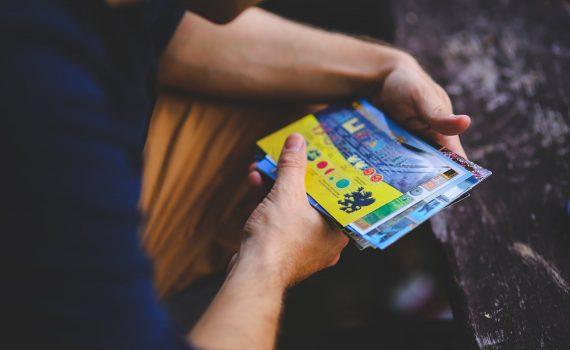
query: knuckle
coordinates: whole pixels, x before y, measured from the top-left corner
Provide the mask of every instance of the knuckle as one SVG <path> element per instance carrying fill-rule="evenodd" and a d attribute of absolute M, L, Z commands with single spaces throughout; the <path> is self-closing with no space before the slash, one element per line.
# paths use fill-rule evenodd
<path fill-rule="evenodd" d="M 284 154 L 279 161 L 278 167 L 282 169 L 288 168 L 292 168 L 301 169 L 304 167 L 304 159 L 291 154 Z"/>
<path fill-rule="evenodd" d="M 257 228 L 260 224 L 259 218 L 254 216 L 253 213 L 244 225 L 243 229 L 244 231 L 247 235 L 251 235 Z"/>
<path fill-rule="evenodd" d="M 435 87 L 438 93 L 442 96 L 447 96 L 447 93 L 446 92 L 441 85 L 437 84 L 435 84 Z"/>
<path fill-rule="evenodd" d="M 328 265 L 328 267 L 331 267 L 336 265 L 340 259 L 340 254 L 336 254 L 338 255 L 335 255 L 331 262 Z"/>
<path fill-rule="evenodd" d="M 452 111 L 452 104 L 449 96 L 447 93 L 441 86 L 437 85 L 437 90 L 442 101 L 442 104 L 443 112 L 447 113 L 451 113 Z"/>
<path fill-rule="evenodd" d="M 440 103 L 433 107 L 432 112 L 432 114 L 434 117 L 445 116 L 443 115 L 448 116 L 451 112 L 448 107 L 444 104 L 442 103 Z"/>
<path fill-rule="evenodd" d="M 347 245 L 350 241 L 350 238 L 345 234 L 337 230 L 334 232 L 335 238 L 335 242 L 334 240 L 336 250 L 339 254 Z"/>
<path fill-rule="evenodd" d="M 410 94 L 416 99 L 420 99 L 422 98 L 424 94 L 423 91 L 424 91 L 420 84 L 414 84 L 409 87 Z"/>
<path fill-rule="evenodd" d="M 269 202 L 277 204 L 278 203 L 286 203 L 296 197 L 295 195 L 297 191 L 296 191 L 294 187 L 289 184 L 282 181 L 277 181 L 274 185 L 272 189 L 266 197 Z"/>
<path fill-rule="evenodd" d="M 276 181 L 273 185 L 269 193 L 267 194 L 266 199 L 270 201 L 275 201 L 278 197 L 280 192 L 281 193 L 286 192 L 288 188 L 282 181 Z"/>
<path fill-rule="evenodd" d="M 435 116 L 436 115 L 440 114 L 444 112 L 444 108 L 442 104 L 437 104 L 433 107 L 432 112 Z"/>
<path fill-rule="evenodd" d="M 452 104 L 450 98 L 446 95 L 444 95 L 443 102 L 445 110 L 445 111 L 447 114 L 451 114 L 453 109 L 452 108 Z"/>

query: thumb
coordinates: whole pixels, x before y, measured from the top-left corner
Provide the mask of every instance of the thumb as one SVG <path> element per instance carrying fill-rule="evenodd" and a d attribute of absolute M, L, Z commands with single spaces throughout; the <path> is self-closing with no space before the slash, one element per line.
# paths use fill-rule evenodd
<path fill-rule="evenodd" d="M 452 113 L 451 104 L 447 96 L 443 91 L 444 97 L 437 94 L 423 94 L 419 96 L 418 107 L 419 114 L 424 118 L 434 130 L 444 135 L 457 135 L 466 130 L 469 126 L 471 121 L 469 116 L 465 115 L 456 115 Z"/>
<path fill-rule="evenodd" d="M 306 157 L 306 145 L 303 136 L 297 133 L 292 133 L 286 140 L 281 153 L 278 163 L 278 174 L 276 182 L 280 186 L 292 189 L 296 191 L 301 190 L 304 194 L 305 192 Z"/>

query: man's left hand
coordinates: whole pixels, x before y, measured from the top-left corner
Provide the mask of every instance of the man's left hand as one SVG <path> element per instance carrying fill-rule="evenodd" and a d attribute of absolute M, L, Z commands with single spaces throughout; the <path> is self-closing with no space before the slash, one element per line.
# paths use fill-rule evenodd
<path fill-rule="evenodd" d="M 384 80 L 382 84 L 372 96 L 372 103 L 385 110 L 405 127 L 440 144 L 465 157 L 465 153 L 463 149 L 458 135 L 468 128 L 471 121 L 469 116 L 453 114 L 450 98 L 440 85 L 434 82 L 430 77 L 411 56 L 403 53 Z"/>

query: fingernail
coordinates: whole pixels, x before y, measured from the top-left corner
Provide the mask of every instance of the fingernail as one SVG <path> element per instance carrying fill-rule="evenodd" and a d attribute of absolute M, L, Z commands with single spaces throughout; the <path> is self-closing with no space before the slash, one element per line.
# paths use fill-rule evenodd
<path fill-rule="evenodd" d="M 300 150 L 305 142 L 303 136 L 299 134 L 295 133 L 290 135 L 287 139 L 285 143 L 285 149 L 289 151 L 296 152 Z"/>

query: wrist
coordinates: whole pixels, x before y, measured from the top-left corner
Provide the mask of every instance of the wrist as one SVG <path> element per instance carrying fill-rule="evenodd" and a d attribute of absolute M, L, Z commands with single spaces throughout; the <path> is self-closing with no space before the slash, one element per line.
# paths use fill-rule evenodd
<path fill-rule="evenodd" d="M 285 271 L 284 264 L 279 262 L 275 254 L 273 254 L 267 249 L 258 249 L 247 244 L 250 242 L 245 242 L 242 246 L 229 273 L 229 277 L 233 277 L 249 279 L 254 279 L 264 288 L 275 292 L 279 292 L 283 293 L 289 284 Z"/>

